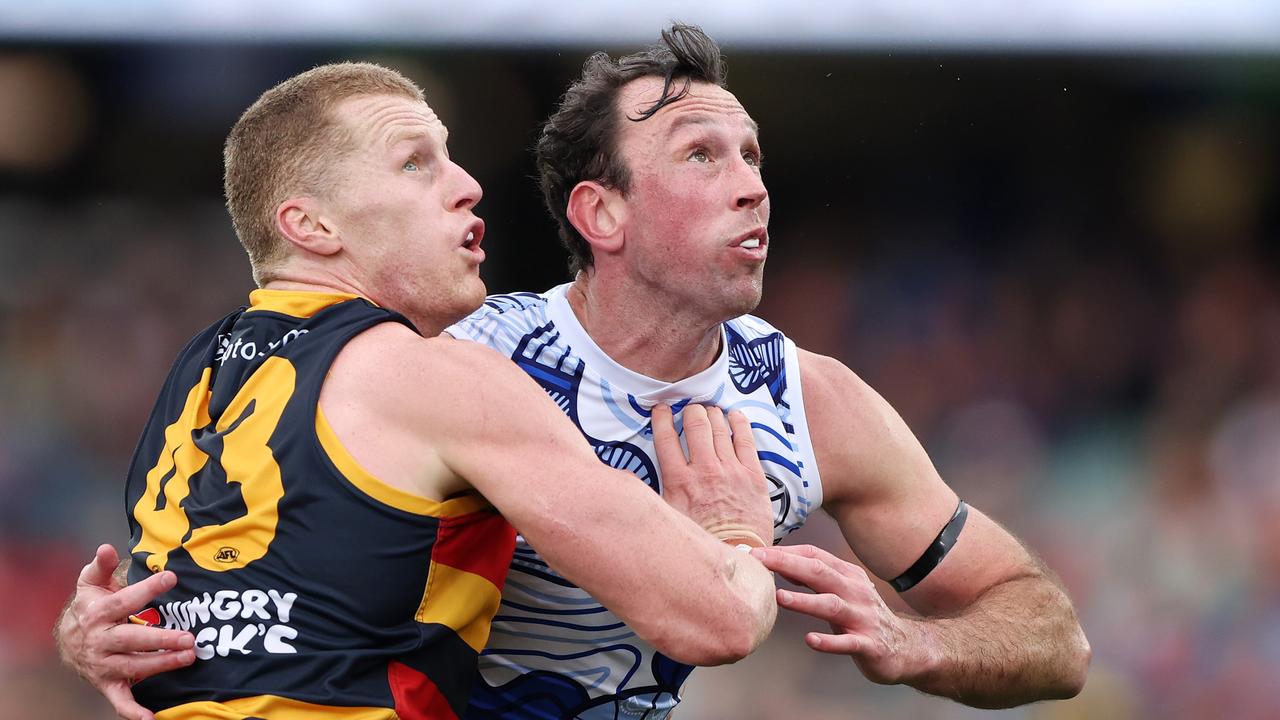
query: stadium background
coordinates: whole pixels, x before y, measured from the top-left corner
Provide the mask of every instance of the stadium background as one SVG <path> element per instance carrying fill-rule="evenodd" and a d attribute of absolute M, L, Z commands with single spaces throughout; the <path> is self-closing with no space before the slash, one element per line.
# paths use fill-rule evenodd
<path fill-rule="evenodd" d="M 93 4 L 56 3 L 71 25 L 0 6 L 0 718 L 109 718 L 107 706 L 55 662 L 48 629 L 97 541 L 125 546 L 121 478 L 163 373 L 189 334 L 246 298 L 249 270 L 221 206 L 220 146 L 231 122 L 265 87 L 317 63 L 367 58 L 397 67 L 421 83 L 451 131 L 451 154 L 483 184 L 489 291 L 538 290 L 566 279 L 563 256 L 535 189 L 529 152 L 539 124 L 591 49 L 625 52 L 655 37 L 666 16 L 699 23 L 724 42 L 732 89 L 760 123 L 773 216 L 763 315 L 812 350 L 842 358 L 895 404 L 958 493 L 1012 527 L 1062 575 L 1095 649 L 1089 684 L 1078 699 L 991 714 L 866 681 L 846 659 L 809 653 L 800 638 L 816 624 L 785 616 L 762 651 L 735 667 L 695 672 L 679 716 L 684 720 L 732 718 L 1280 718 L 1280 337 L 1280 11 L 1227 18 L 1240 34 L 1215 34 L 1213 21 L 1162 35 L 1122 29 L 1113 37 L 1053 23 L 949 33 L 922 15 L 922 31 L 817 23 L 818 31 L 737 23 L 673 11 L 616 35 L 581 28 L 547 37 L 538 23 L 504 31 L 371 29 L 281 35 L 282 22 L 202 35 L 197 25 L 94 29 Z M 820 518 L 792 539 L 840 545 L 832 523 Z M 1260 3 L 1219 3 L 1218 17 Z"/>

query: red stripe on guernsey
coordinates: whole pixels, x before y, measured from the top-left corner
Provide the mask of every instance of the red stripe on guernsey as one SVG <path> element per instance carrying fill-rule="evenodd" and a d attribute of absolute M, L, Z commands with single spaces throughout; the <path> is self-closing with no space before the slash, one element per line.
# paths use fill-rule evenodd
<path fill-rule="evenodd" d="M 400 720 L 457 720 L 457 716 L 445 697 L 434 683 L 424 674 L 400 662 L 393 661 L 388 664 L 388 681 L 394 700 L 394 707 Z"/>
<path fill-rule="evenodd" d="M 156 608 L 147 608 L 133 616 L 134 617 L 146 624 L 152 626 L 157 626 L 161 624 L 161 616 L 159 612 Z"/>
<path fill-rule="evenodd" d="M 513 554 L 516 534 L 514 529 L 500 514 L 488 510 L 461 516 L 440 518 L 436 542 L 432 552 L 432 561 L 480 576 L 488 580 L 501 591 Z"/>

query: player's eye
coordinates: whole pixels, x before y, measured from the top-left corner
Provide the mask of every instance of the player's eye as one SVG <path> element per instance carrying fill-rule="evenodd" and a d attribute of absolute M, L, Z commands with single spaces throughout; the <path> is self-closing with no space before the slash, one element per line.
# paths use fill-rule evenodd
<path fill-rule="evenodd" d="M 758 168 L 762 163 L 762 159 L 760 154 L 754 151 L 746 151 L 743 155 L 745 161 L 750 165 Z"/>
<path fill-rule="evenodd" d="M 690 154 L 688 159 L 694 162 L 705 163 L 712 161 L 710 155 L 705 149 L 700 148 L 695 150 Z"/>
<path fill-rule="evenodd" d="M 411 159 L 405 162 L 402 169 L 408 172 L 417 172 L 419 168 L 417 162 Z"/>

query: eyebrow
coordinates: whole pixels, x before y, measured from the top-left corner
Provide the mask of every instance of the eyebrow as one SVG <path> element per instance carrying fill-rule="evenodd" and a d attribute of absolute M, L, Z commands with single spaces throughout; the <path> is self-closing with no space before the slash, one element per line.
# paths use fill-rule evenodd
<path fill-rule="evenodd" d="M 387 146 L 392 147 L 403 142 L 418 141 L 425 139 L 431 140 L 432 138 L 430 133 L 420 130 L 399 130 L 394 132 L 388 137 Z M 442 131 L 443 137 L 442 142 L 447 143 L 448 137 L 448 129 Z"/>
<path fill-rule="evenodd" d="M 682 115 L 674 119 L 666 134 L 669 136 L 673 135 L 679 130 L 690 125 L 712 125 L 715 121 L 712 114 L 699 112 Z M 751 130 L 755 135 L 759 136 L 759 126 L 757 122 L 748 116 L 746 119 Z"/>
<path fill-rule="evenodd" d="M 426 132 L 408 131 L 396 131 L 387 136 L 387 147 L 395 147 L 403 142 L 416 142 L 426 137 Z"/>
<path fill-rule="evenodd" d="M 393 146 L 404 142 L 417 141 L 428 137 L 426 133 L 421 131 L 396 131 L 387 137 L 387 146 Z"/>

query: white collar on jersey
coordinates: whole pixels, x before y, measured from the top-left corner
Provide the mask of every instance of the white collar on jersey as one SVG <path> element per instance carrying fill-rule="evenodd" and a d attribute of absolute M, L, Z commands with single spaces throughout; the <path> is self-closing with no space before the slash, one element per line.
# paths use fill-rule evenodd
<path fill-rule="evenodd" d="M 687 399 L 697 403 L 711 401 L 718 396 L 728 375 L 729 357 L 723 323 L 720 327 L 720 352 L 710 367 L 694 375 L 672 383 L 655 379 L 633 371 L 619 364 L 606 354 L 587 333 L 573 311 L 566 296 L 570 282 L 548 290 L 547 315 L 561 334 L 565 342 L 586 365 L 618 391 L 624 391 L 634 396 L 640 406 L 647 409 L 664 402 L 672 403 Z"/>

